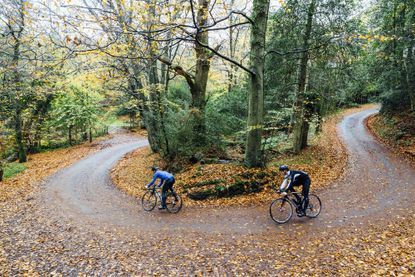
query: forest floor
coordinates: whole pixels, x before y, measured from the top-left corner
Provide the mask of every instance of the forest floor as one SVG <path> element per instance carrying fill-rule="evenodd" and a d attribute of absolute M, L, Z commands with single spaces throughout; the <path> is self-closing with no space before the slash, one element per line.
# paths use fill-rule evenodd
<path fill-rule="evenodd" d="M 103 144 L 100 142 L 107 140 L 111 136 L 104 136 L 91 143 L 84 143 L 76 146 L 55 150 L 29 155 L 28 160 L 24 165 L 26 169 L 14 177 L 8 178 L 0 182 L 0 203 L 18 198 L 25 198 L 30 199 L 31 192 L 38 187 L 39 183 L 48 176 L 95 152 L 109 146 L 107 144 Z"/>
<path fill-rule="evenodd" d="M 373 135 L 393 152 L 408 160 L 415 168 L 415 113 L 411 114 L 400 114 L 389 117 L 378 114 L 369 117 L 366 123 L 372 135 Z"/>
<path fill-rule="evenodd" d="M 125 154 L 138 147 L 146 147 L 147 141 L 127 134 L 119 134 L 102 143 L 104 147 L 70 166 L 58 171 L 32 190 L 29 197 L 9 198 L 0 203 L 0 276 L 25 275 L 61 275 L 65 276 L 90 275 L 201 275 L 208 276 L 241 275 L 401 275 L 415 275 L 415 216 L 413 202 L 415 198 L 415 170 L 371 137 L 365 127 L 364 120 L 378 110 L 370 108 L 345 116 L 336 130 L 348 154 L 346 169 L 342 176 L 318 191 L 323 203 L 323 211 L 317 219 L 295 218 L 283 225 L 276 225 L 268 215 L 268 203 L 253 206 L 189 207 L 186 203 L 179 215 L 155 211 L 150 213 L 142 211 L 137 199 L 121 192 L 112 185 L 109 172 Z M 141 187 L 147 179 L 137 182 Z M 397 173 L 400 179 L 396 184 Z M 63 154 L 60 160 L 66 160 Z"/>
<path fill-rule="evenodd" d="M 322 131 L 311 143 L 309 147 L 297 155 L 286 153 L 274 158 L 265 169 L 247 169 L 243 165 L 220 163 L 204 164 L 198 163 L 190 166 L 175 176 L 176 180 L 174 187 L 176 191 L 182 195 L 187 206 L 247 206 L 267 203 L 276 197 L 271 187 L 274 183 L 278 187 L 283 180 L 278 171 L 278 165 L 287 164 L 293 169 L 306 171 L 311 176 L 312 182 L 312 190 L 316 191 L 329 185 L 342 176 L 347 166 L 348 155 L 344 144 L 337 134 L 337 124 L 346 116 L 369 108 L 373 108 L 377 105 L 369 104 L 356 108 L 348 109 L 331 116 L 324 121 Z M 149 147 L 144 147 L 127 154 L 112 171 L 111 176 L 114 183 L 119 189 L 138 199 L 144 194 L 143 186 L 152 179 L 152 173 L 150 169 L 152 165 L 163 166 L 163 162 L 158 154 L 153 154 Z M 202 201 L 189 199 L 189 194 L 200 191 L 214 190 L 220 188 L 227 189 L 236 184 L 241 184 L 247 187 L 258 182 L 262 189 L 260 192 L 244 193 L 230 197 L 211 197 Z"/>

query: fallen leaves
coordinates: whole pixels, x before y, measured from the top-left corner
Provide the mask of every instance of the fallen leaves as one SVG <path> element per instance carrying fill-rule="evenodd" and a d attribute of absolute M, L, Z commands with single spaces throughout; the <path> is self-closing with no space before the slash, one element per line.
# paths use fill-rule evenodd
<path fill-rule="evenodd" d="M 388 147 L 391 151 L 403 157 L 410 162 L 413 167 L 415 167 L 415 137 L 408 134 L 404 133 L 399 129 L 399 125 L 403 124 L 405 121 L 409 121 L 408 125 L 412 123 L 412 128 L 415 128 L 415 123 L 413 118 L 406 118 L 397 116 L 393 119 L 394 123 L 392 125 L 392 122 L 382 115 L 377 114 L 368 118 L 366 122 L 366 126 L 373 136 L 378 140 Z M 401 135 L 400 139 L 396 139 L 397 134 Z M 407 126 L 406 129 L 410 129 Z"/>
<path fill-rule="evenodd" d="M 341 177 L 347 167 L 347 152 L 337 133 L 337 123 L 346 115 L 366 109 L 376 105 L 365 105 L 358 108 L 352 108 L 327 118 L 323 125 L 321 134 L 313 141 L 311 146 L 300 154 L 292 156 L 276 157 L 267 169 L 248 169 L 241 165 L 231 164 L 196 164 L 177 174 L 175 188 L 182 195 L 187 206 L 208 206 L 257 205 L 267 203 L 276 197 L 271 188 L 272 184 L 279 185 L 282 180 L 278 173 L 278 164 L 287 163 L 291 168 L 306 171 L 312 178 L 312 190 L 318 190 L 328 185 Z M 123 191 L 132 196 L 140 198 L 144 192 L 142 188 L 152 177 L 152 173 L 149 167 L 154 164 L 164 164 L 159 155 L 151 153 L 150 148 L 141 148 L 126 156 L 114 169 L 111 174 L 114 184 Z M 224 197 L 216 198 L 211 196 L 202 201 L 195 201 L 188 197 L 196 192 L 200 194 L 206 193 L 210 195 L 227 196 L 234 192 L 235 197 Z M 248 188 L 253 185 L 259 187 L 253 191 Z M 241 196 L 239 190 L 245 191 Z"/>
<path fill-rule="evenodd" d="M 4 202 L 17 197 L 24 198 L 28 196 L 39 184 L 41 180 L 52 174 L 60 169 L 65 167 L 102 148 L 106 145 L 97 143 L 109 137 L 104 137 L 92 143 L 86 143 L 73 147 L 31 155 L 28 157 L 28 161 L 24 165 L 28 168 L 14 177 L 13 177 L 0 182 L 0 202 Z"/>

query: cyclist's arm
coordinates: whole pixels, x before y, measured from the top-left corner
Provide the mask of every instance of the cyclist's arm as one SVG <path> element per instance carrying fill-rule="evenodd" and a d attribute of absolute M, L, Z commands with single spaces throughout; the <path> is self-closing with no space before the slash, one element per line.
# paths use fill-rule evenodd
<path fill-rule="evenodd" d="M 290 184 L 290 180 L 289 182 L 288 178 L 284 178 L 284 180 L 281 185 L 280 188 L 280 192 L 282 192 L 286 190 L 289 186 Z"/>
<path fill-rule="evenodd" d="M 153 177 L 153 178 L 149 184 L 148 183 L 148 187 L 151 187 L 153 184 L 154 186 L 154 184 L 158 177 L 158 173 L 156 172 Z"/>
<path fill-rule="evenodd" d="M 161 187 L 163 185 L 164 181 L 163 179 L 160 179 L 160 183 L 159 183 L 158 187 Z"/>

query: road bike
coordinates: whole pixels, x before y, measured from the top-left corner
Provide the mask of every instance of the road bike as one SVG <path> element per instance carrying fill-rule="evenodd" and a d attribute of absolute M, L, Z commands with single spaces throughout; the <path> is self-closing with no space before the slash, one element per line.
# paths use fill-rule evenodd
<path fill-rule="evenodd" d="M 156 207 L 158 200 L 161 204 L 162 200 L 161 202 L 162 197 L 161 188 L 156 188 L 156 186 L 151 186 L 153 187 L 148 188 L 146 192 L 142 197 L 141 202 L 142 206 L 145 211 L 151 211 Z M 166 200 L 166 207 L 169 213 L 177 213 L 181 210 L 182 206 L 182 200 L 180 196 L 176 192 L 172 191 L 168 191 L 167 193 Z"/>
<path fill-rule="evenodd" d="M 295 210 L 298 217 L 301 212 L 301 209 L 303 201 L 303 195 L 299 192 L 287 192 L 286 195 L 272 201 L 269 210 L 271 218 L 276 222 L 280 224 L 287 223 L 292 217 Z M 307 208 L 305 212 L 305 216 L 311 218 L 315 218 L 320 214 L 322 205 L 321 201 L 317 195 L 313 194 L 309 194 L 309 203 Z M 300 200 L 298 202 L 296 195 L 297 195 Z"/>

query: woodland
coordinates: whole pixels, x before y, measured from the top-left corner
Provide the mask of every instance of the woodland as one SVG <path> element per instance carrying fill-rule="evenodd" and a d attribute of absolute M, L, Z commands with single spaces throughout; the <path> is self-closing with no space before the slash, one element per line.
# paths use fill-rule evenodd
<path fill-rule="evenodd" d="M 415 84 L 415 2 L 411 0 L 375 1 L 324 0 L 115 0 L 0 0 L 0 177 L 23 169 L 28 155 L 78 144 L 106 134 L 111 127 L 126 125 L 130 128 L 146 130 L 151 150 L 179 170 L 182 163 L 205 161 L 235 160 L 249 168 L 265 166 L 277 153 L 298 153 L 307 147 L 310 140 L 318 134 L 326 117 L 343 108 L 370 102 L 380 102 L 384 124 L 394 128 L 392 138 L 396 141 L 414 136 Z"/>
<path fill-rule="evenodd" d="M 0 276 L 385 276 L 415 276 L 415 0 L 27 0 L 0 0 Z M 311 179 L 310 197 L 322 199 L 310 204 L 304 216 L 297 206 L 272 204 L 287 199 L 274 187 L 284 179 L 277 167 L 283 164 L 307 172 Z M 155 165 L 175 175 L 174 194 L 169 196 L 168 207 L 180 207 L 175 214 L 158 206 L 156 190 L 144 189 L 154 174 L 150 168 Z M 289 212 L 289 222 L 282 223 L 274 219 L 273 211 Z M 146 195 L 151 197 L 153 210 L 145 209 Z"/>

